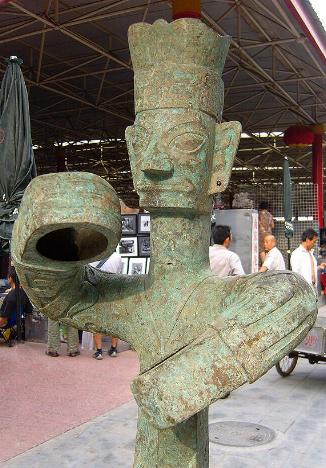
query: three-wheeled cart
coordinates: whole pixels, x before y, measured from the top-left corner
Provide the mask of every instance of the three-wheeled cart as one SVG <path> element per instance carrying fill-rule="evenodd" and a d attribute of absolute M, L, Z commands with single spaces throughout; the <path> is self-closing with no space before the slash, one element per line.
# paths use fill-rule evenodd
<path fill-rule="evenodd" d="M 283 377 L 289 376 L 295 367 L 299 358 L 303 358 L 308 360 L 310 364 L 315 364 L 319 362 L 326 362 L 326 308 L 325 306 L 319 309 L 317 319 L 314 325 L 305 338 L 294 351 L 290 353 L 277 363 L 275 367 L 278 373 Z"/>

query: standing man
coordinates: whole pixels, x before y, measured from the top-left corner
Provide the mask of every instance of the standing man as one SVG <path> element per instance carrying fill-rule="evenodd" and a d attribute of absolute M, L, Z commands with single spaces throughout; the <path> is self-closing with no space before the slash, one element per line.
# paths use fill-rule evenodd
<path fill-rule="evenodd" d="M 317 284 L 317 270 L 326 268 L 326 263 L 323 263 L 317 267 L 317 263 L 316 259 L 313 254 L 313 250 L 316 243 L 318 239 L 318 233 L 314 230 L 310 228 L 303 232 L 301 239 L 301 245 L 296 249 L 292 253 L 290 261 L 292 270 L 297 273 L 304 277 L 305 280 L 315 288 L 316 288 Z"/>
<path fill-rule="evenodd" d="M 264 248 L 267 253 L 264 260 L 262 265 L 258 271 L 263 272 L 274 270 L 285 270 L 285 263 L 282 255 L 280 251 L 276 246 L 276 239 L 274 235 L 269 234 L 264 237 Z"/>
<path fill-rule="evenodd" d="M 274 222 L 273 217 L 269 210 L 269 203 L 266 201 L 262 201 L 259 206 L 258 216 L 259 230 L 259 239 L 260 259 L 262 263 L 265 257 L 264 244 L 264 240 L 265 236 L 272 233 L 272 229 L 274 229 Z"/>
<path fill-rule="evenodd" d="M 91 266 L 105 272 L 118 274 L 122 273 L 122 269 L 123 265 L 122 263 L 121 256 L 115 251 L 109 258 L 96 262 L 90 263 Z M 98 360 L 103 360 L 102 341 L 102 337 L 104 336 L 100 333 L 93 333 L 96 349 L 96 351 L 93 355 L 94 358 Z M 108 351 L 108 355 L 111 357 L 117 357 L 117 350 L 118 338 L 111 336 L 111 347 Z"/>
<path fill-rule="evenodd" d="M 47 349 L 45 354 L 51 357 L 58 357 L 61 344 L 60 327 L 60 322 L 52 320 L 48 318 L 48 334 Z M 68 356 L 72 357 L 76 357 L 80 354 L 79 347 L 79 339 L 78 330 L 72 327 L 68 326 L 67 329 L 67 340 L 66 338 Z"/>
<path fill-rule="evenodd" d="M 222 277 L 237 275 L 245 275 L 239 256 L 235 253 L 229 250 L 229 247 L 232 241 L 232 237 L 230 227 L 225 225 L 216 225 L 213 229 L 213 236 L 214 245 L 209 248 L 209 256 L 211 269 L 217 276 Z"/>

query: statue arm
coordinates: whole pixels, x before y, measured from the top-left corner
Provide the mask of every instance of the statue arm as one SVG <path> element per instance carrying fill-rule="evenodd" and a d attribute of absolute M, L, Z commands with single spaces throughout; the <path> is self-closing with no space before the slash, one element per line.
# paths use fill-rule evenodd
<path fill-rule="evenodd" d="M 133 336 L 137 319 L 133 301 L 135 295 L 140 295 L 145 286 L 144 277 L 127 277 L 123 275 L 115 275 L 98 271 L 88 266 L 75 268 L 56 270 L 45 269 L 39 266 L 25 264 L 13 259 L 22 285 L 34 305 L 39 311 L 53 320 L 57 320 L 70 326 L 84 330 L 114 335 L 133 344 Z"/>
<path fill-rule="evenodd" d="M 247 382 L 252 383 L 266 372 L 284 356 L 298 345 L 313 325 L 317 315 L 316 297 L 311 287 L 300 276 L 290 272 L 271 272 L 263 275 L 259 274 L 223 279 L 212 276 L 200 285 L 184 307 L 179 318 L 180 325 L 188 315 L 188 310 L 198 310 L 200 316 L 206 316 L 206 326 L 191 336 L 191 329 L 195 330 L 196 325 L 188 322 L 187 341 L 183 332 L 185 327 L 176 327 L 170 341 L 180 340 L 184 344 L 182 348 L 157 365 L 139 375 L 133 382 L 132 387 L 133 393 L 138 404 L 154 425 L 163 430 L 187 419 L 214 401 Z M 173 385 L 173 394 L 169 391 Z"/>
<path fill-rule="evenodd" d="M 11 247 L 12 258 L 15 265 L 21 282 L 34 305 L 43 313 L 54 320 L 59 320 L 80 329 L 114 334 L 132 343 L 133 336 L 129 336 L 135 320 L 135 314 L 132 302 L 135 295 L 140 295 L 144 288 L 144 278 L 131 278 L 127 281 L 117 275 L 111 275 L 96 271 L 87 265 L 91 262 L 110 256 L 115 249 L 121 236 L 121 220 L 119 200 L 114 190 L 106 181 L 95 175 L 86 173 L 60 173 L 36 177 L 26 189 L 14 227 Z"/>

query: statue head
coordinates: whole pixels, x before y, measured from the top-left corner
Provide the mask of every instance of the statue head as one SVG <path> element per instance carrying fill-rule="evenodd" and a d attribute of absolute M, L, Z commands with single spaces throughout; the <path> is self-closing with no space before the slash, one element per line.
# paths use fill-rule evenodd
<path fill-rule="evenodd" d="M 135 124 L 126 129 L 126 138 L 135 187 L 140 197 L 140 204 L 150 210 L 183 211 L 193 213 L 208 213 L 211 208 L 211 195 L 226 188 L 231 172 L 234 157 L 240 136 L 241 127 L 238 122 L 220 123 L 223 106 L 224 89 L 221 75 L 230 41 L 229 37 L 221 37 L 199 20 L 189 19 L 182 19 L 169 23 L 163 20 L 156 21 L 153 25 L 138 23 L 131 26 L 129 30 L 129 43 L 134 71 L 135 108 L 136 114 Z"/>

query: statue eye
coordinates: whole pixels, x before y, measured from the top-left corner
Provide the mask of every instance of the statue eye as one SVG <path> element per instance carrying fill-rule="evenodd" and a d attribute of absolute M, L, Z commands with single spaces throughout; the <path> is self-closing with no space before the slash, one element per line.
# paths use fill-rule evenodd
<path fill-rule="evenodd" d="M 198 151 L 205 142 L 206 141 L 206 137 L 202 135 L 189 132 L 180 135 L 176 137 L 171 141 L 170 145 L 178 150 L 183 151 L 188 153 L 192 153 Z"/>

